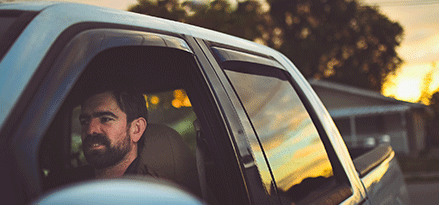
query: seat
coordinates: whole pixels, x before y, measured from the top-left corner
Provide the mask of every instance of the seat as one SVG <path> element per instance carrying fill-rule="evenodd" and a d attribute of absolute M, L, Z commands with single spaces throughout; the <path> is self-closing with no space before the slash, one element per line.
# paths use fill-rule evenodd
<path fill-rule="evenodd" d="M 201 193 L 197 171 L 196 158 L 189 147 L 178 132 L 171 128 L 165 125 L 148 123 L 144 136 L 145 138 L 144 145 L 140 154 L 140 162 L 145 165 L 149 171 L 161 178 L 165 178 L 174 182 L 196 195 L 200 197 Z"/>

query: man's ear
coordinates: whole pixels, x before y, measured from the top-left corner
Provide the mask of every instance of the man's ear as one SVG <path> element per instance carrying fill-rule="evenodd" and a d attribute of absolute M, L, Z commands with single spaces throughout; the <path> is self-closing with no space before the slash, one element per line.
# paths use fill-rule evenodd
<path fill-rule="evenodd" d="M 131 140 L 134 142 L 138 142 L 142 136 L 147 126 L 147 122 L 143 117 L 139 117 L 131 122 L 130 132 Z"/>

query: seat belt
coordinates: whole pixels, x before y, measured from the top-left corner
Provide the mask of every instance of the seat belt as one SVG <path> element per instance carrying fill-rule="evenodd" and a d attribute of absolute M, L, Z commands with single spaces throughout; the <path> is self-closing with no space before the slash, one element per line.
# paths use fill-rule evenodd
<path fill-rule="evenodd" d="M 208 198 L 207 195 L 207 187 L 206 183 L 205 166 L 205 161 L 204 157 L 206 156 L 206 143 L 202 137 L 201 134 L 201 127 L 198 119 L 193 122 L 193 124 L 196 130 L 196 139 L 197 143 L 196 150 L 196 158 L 197 168 L 200 186 L 201 190 L 202 198 L 206 203 Z"/>

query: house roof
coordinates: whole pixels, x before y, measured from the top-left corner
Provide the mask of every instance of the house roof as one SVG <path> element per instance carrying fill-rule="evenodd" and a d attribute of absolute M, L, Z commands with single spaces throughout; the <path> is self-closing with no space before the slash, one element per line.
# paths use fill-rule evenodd
<path fill-rule="evenodd" d="M 389 102 L 389 105 L 366 106 L 358 107 L 341 108 L 329 110 L 330 115 L 334 118 L 346 117 L 351 116 L 361 116 L 383 114 L 387 114 L 404 112 L 411 109 L 420 109 L 424 110 L 428 115 L 432 114 L 431 110 L 428 106 L 418 103 L 414 103 L 397 100 L 393 98 L 383 96 L 383 95 L 377 92 L 350 86 L 337 83 L 320 80 L 310 79 L 312 80 L 308 80 L 313 88 L 319 87 L 323 89 L 330 90 L 337 92 L 345 93 L 351 95 L 355 95 L 360 96 L 366 98 L 370 98 L 377 99 L 382 101 Z"/>
<path fill-rule="evenodd" d="M 338 118 L 352 116 L 365 116 L 369 115 L 386 114 L 399 113 L 404 112 L 408 110 L 410 110 L 410 106 L 402 105 L 388 105 L 386 106 L 374 106 L 364 107 L 352 108 L 336 109 L 329 111 L 330 115 L 334 118 Z"/>

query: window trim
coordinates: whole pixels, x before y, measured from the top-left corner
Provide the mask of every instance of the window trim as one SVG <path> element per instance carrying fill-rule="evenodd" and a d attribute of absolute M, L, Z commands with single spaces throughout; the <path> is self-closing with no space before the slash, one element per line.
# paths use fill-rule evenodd
<path fill-rule="evenodd" d="M 269 58 L 265 58 L 251 54 L 247 53 L 219 47 L 213 46 L 211 48 L 213 52 L 218 58 L 221 63 L 238 61 L 236 62 L 246 62 L 260 64 L 268 66 L 280 68 L 284 70 L 284 69 L 281 64 L 274 60 Z"/>
<path fill-rule="evenodd" d="M 202 129 L 207 131 L 206 135 L 210 135 L 210 138 L 215 138 L 212 142 L 220 144 L 211 151 L 216 151 L 216 155 L 225 155 L 221 157 L 221 165 L 227 165 L 222 169 L 235 181 L 229 182 L 225 182 L 225 186 L 230 190 L 225 190 L 233 204 L 251 204 L 252 198 L 248 194 L 249 185 L 246 181 L 246 176 L 243 172 L 242 159 L 241 155 L 248 149 L 242 150 L 242 143 L 237 142 L 244 134 L 240 123 L 235 111 L 231 105 L 230 99 L 223 84 L 224 76 L 218 75 L 217 70 L 219 68 L 213 55 L 211 55 L 205 41 L 201 39 L 191 37 L 187 39 L 191 44 L 199 46 L 193 48 L 201 71 L 201 75 L 207 83 L 209 87 L 196 88 L 197 93 L 211 93 L 212 98 L 206 99 L 202 99 L 197 97 L 193 104 L 199 104 L 198 108 L 203 109 L 201 112 L 197 112 L 194 105 L 194 111 L 204 116 L 199 116 Z M 218 107 L 213 114 L 212 110 L 206 109 L 205 100 L 209 100 L 210 104 Z M 228 145 L 220 145 L 225 142 Z M 226 156 L 223 152 L 226 151 Z"/>
<path fill-rule="evenodd" d="M 218 60 L 218 56 L 214 55 L 211 49 L 211 45 L 221 45 L 216 43 L 211 42 L 200 39 L 196 39 L 203 50 L 205 54 L 209 59 L 215 73 L 221 81 L 221 85 L 227 92 L 223 98 L 222 98 L 224 102 L 227 97 L 227 103 L 222 103 L 223 105 L 231 103 L 231 107 L 225 110 L 224 110 L 232 130 L 235 146 L 237 147 L 236 152 L 240 163 L 242 175 L 245 181 L 250 201 L 255 204 L 268 204 L 266 203 L 276 204 L 280 204 L 280 198 L 276 195 L 267 195 L 264 187 L 263 187 L 261 179 L 255 163 L 253 153 L 249 150 L 251 150 L 248 139 L 257 141 L 257 139 L 250 122 L 246 116 L 247 116 L 232 87 L 222 69 L 220 65 L 220 61 Z M 264 166 L 268 171 L 268 166 L 265 162 Z M 265 55 L 260 55 L 263 57 L 269 57 Z M 236 50 L 242 50 L 241 48 Z"/>
<path fill-rule="evenodd" d="M 122 42 L 118 41 L 114 44 L 100 47 L 97 49 L 92 46 L 85 61 L 68 64 L 64 64 L 67 57 L 76 57 L 83 52 L 74 52 L 73 47 L 82 50 L 85 38 L 85 43 L 97 44 L 93 41 L 85 36 L 90 32 L 104 29 L 103 32 L 113 31 L 121 29 L 107 28 L 96 28 L 91 24 L 83 23 L 71 27 L 62 33 L 57 39 L 39 66 L 35 74 L 31 79 L 4 125 L 13 128 L 1 133 L 2 137 L 6 134 L 11 141 L 10 146 L 14 158 L 14 162 L 17 170 L 22 179 L 16 182 L 22 184 L 22 188 L 23 194 L 27 196 L 26 201 L 32 200 L 42 194 L 43 186 L 39 173 L 34 170 L 39 170 L 38 154 L 39 144 L 61 106 L 78 78 L 86 66 L 95 55 L 108 48 L 128 45 L 131 46 L 143 46 L 147 47 L 149 45 L 142 45 L 143 41 L 127 42 Z M 123 29 L 121 35 L 125 33 L 138 35 L 141 33 L 155 37 L 158 37 L 160 43 L 152 46 L 170 47 L 182 50 L 186 52 L 192 53 L 191 49 L 184 39 L 177 35 L 170 35 L 132 30 Z M 185 42 L 186 46 L 177 46 L 179 42 Z M 103 42 L 106 38 L 102 38 L 99 42 Z M 102 26 L 108 25 L 106 24 L 99 24 Z"/>

